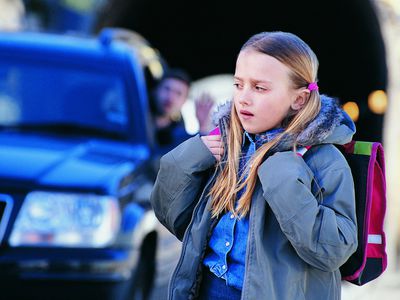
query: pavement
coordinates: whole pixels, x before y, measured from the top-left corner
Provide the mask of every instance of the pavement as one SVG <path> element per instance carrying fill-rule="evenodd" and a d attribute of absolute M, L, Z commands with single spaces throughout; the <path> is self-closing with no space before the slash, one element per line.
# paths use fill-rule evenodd
<path fill-rule="evenodd" d="M 157 250 L 156 255 L 156 276 L 154 284 L 154 288 L 151 295 L 150 300 L 166 300 L 169 280 L 177 263 L 179 259 L 181 247 L 181 242 L 167 230 L 164 226 L 159 223 L 157 229 L 159 234 L 159 238 Z"/>
<path fill-rule="evenodd" d="M 374 280 L 362 286 L 357 286 L 347 282 L 343 282 L 342 291 L 342 300 L 360 300 L 358 299 L 367 300 L 400 300 L 400 271 L 398 270 L 396 271 L 385 271 L 381 276 Z"/>

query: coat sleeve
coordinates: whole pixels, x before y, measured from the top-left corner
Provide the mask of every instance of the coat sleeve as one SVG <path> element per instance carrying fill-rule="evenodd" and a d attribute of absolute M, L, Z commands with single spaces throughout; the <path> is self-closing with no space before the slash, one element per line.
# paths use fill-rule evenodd
<path fill-rule="evenodd" d="M 193 210 L 199 199 L 205 183 L 209 176 L 209 171 L 211 167 L 215 165 L 216 161 L 214 157 L 198 135 L 184 142 L 171 151 L 164 155 L 161 159 L 160 166 L 150 199 L 152 206 L 159 221 L 173 234 L 181 241 L 192 216 Z"/>
<path fill-rule="evenodd" d="M 333 271 L 338 269 L 350 256 L 357 249 L 357 231 L 355 211 L 355 201 L 354 186 L 351 171 L 347 163 L 340 153 L 334 152 L 329 164 L 317 170 L 320 181 L 322 200 L 316 198 L 311 191 L 311 187 L 314 174 L 304 160 L 292 151 L 277 153 L 270 157 L 260 166 L 258 173 L 263 189 L 263 195 L 276 217 L 282 230 L 300 257 L 309 264 L 324 271 Z"/>

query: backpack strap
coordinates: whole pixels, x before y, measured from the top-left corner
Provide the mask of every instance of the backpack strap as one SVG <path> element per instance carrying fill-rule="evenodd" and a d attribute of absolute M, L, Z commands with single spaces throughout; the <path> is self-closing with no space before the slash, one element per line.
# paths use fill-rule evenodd
<path fill-rule="evenodd" d="M 298 156 L 303 157 L 307 151 L 312 147 L 310 146 L 302 146 L 304 147 L 297 148 L 296 153 Z"/>

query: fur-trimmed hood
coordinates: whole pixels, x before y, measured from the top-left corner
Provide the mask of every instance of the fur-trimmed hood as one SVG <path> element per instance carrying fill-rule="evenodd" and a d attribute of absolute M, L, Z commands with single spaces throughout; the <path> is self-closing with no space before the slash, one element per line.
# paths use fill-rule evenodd
<path fill-rule="evenodd" d="M 337 99 L 325 95 L 321 95 L 321 109 L 319 113 L 299 135 L 286 135 L 275 148 L 275 150 L 280 151 L 287 150 L 291 148 L 295 142 L 300 146 L 311 146 L 319 144 L 332 143 L 341 145 L 350 142 L 356 130 L 354 122 L 351 119 L 340 107 Z M 222 132 L 226 131 L 226 128 L 229 123 L 232 101 L 229 101 L 218 106 L 212 117 L 214 125 L 219 126 Z"/>

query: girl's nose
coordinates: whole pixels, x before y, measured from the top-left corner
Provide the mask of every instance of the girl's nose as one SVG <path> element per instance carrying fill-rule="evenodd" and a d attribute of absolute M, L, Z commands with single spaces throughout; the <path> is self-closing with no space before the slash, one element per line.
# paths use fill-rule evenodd
<path fill-rule="evenodd" d="M 252 101 L 251 102 L 251 97 L 250 93 L 249 93 L 245 91 L 240 92 L 242 93 L 237 94 L 238 99 L 240 104 L 244 106 L 246 106 L 251 105 Z"/>

